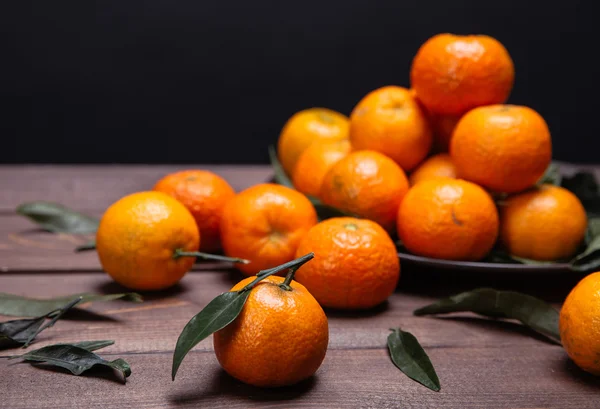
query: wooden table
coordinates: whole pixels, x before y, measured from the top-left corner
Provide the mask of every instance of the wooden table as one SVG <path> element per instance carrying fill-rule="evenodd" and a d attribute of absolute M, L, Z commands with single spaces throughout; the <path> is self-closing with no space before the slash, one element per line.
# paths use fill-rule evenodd
<path fill-rule="evenodd" d="M 200 343 L 184 360 L 175 383 L 170 378 L 172 354 L 177 337 L 186 322 L 220 292 L 226 291 L 241 278 L 241 274 L 217 264 L 200 264 L 173 289 L 158 294 L 146 294 L 143 305 L 120 302 L 92 304 L 85 308 L 103 315 L 74 314 L 40 335 L 36 347 L 52 343 L 113 338 L 117 343 L 99 352 L 108 358 L 122 357 L 131 364 L 132 374 L 124 385 L 108 372 L 96 371 L 77 377 L 64 372 L 38 368 L 13 361 L 0 360 L 0 408 L 141 408 L 188 407 L 239 408 L 262 407 L 369 408 L 600 408 L 600 380 L 583 372 L 570 362 L 560 346 L 552 345 L 514 322 L 493 322 L 468 314 L 437 318 L 412 316 L 412 311 L 442 296 L 484 285 L 525 291 L 544 298 L 558 306 L 581 275 L 528 276 L 520 273 L 509 277 L 442 271 L 419 270 L 404 263 L 399 288 L 386 305 L 373 311 L 355 314 L 327 311 L 330 322 L 330 346 L 323 365 L 312 379 L 294 387 L 272 390 L 262 390 L 242 384 L 223 373 L 214 355 L 210 338 Z M 35 200 L 56 201 L 90 214 L 100 215 L 107 206 L 125 194 L 150 188 L 160 176 L 185 166 L 0 166 L 0 291 L 30 296 L 48 297 L 83 292 L 113 293 L 125 291 L 102 272 L 95 252 L 73 253 L 74 246 L 84 242 L 86 238 L 44 233 L 13 211 L 20 202 Z M 442 384 L 441 392 L 435 393 L 410 380 L 394 367 L 387 354 L 386 339 L 390 328 L 400 326 L 416 335 L 434 363 Z M 259 166 L 206 166 L 227 178 L 236 190 L 270 179 L 270 169 Z M 15 350 L 4 350 L 0 354 L 13 354 Z"/>

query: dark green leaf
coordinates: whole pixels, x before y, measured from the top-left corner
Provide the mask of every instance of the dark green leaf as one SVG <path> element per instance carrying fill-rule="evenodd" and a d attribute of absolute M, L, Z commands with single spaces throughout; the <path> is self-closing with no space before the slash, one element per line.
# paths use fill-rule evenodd
<path fill-rule="evenodd" d="M 511 291 L 500 291 L 489 288 L 480 288 L 472 291 L 462 293 L 443 299 L 414 311 L 417 316 L 458 312 L 471 312 L 481 315 L 494 318 L 505 318 L 518 320 L 526 326 L 560 343 L 560 337 L 558 327 L 559 312 L 546 302 L 529 295 Z"/>
<path fill-rule="evenodd" d="M 592 215 L 600 215 L 600 189 L 598 183 L 594 174 L 586 171 L 582 171 L 576 173 L 571 176 L 563 176 L 561 186 L 569 190 L 579 198 L 587 212 Z"/>
<path fill-rule="evenodd" d="M 49 312 L 41 316 L 30 319 L 14 320 L 0 323 L 0 348 L 14 347 L 20 345 L 26 347 L 34 340 L 37 335 L 45 329 L 54 325 L 57 320 L 65 313 L 82 300 L 78 297 L 62 307 Z M 46 319 L 50 319 L 49 322 L 42 326 Z"/>
<path fill-rule="evenodd" d="M 96 242 L 93 240 L 76 247 L 75 250 L 77 252 L 89 251 L 97 249 L 96 248 Z"/>
<path fill-rule="evenodd" d="M 291 180 L 283 168 L 277 156 L 276 150 L 273 146 L 269 146 L 269 155 L 271 166 L 274 172 L 274 179 L 276 183 L 287 187 L 292 189 L 296 189 L 295 188 Z M 310 196 L 306 195 L 313 205 L 318 206 L 323 206 L 322 211 L 333 211 L 338 212 L 340 211 L 330 208 L 326 209 L 326 206 L 321 204 L 321 203 L 317 198 Z M 316 210 L 319 211 L 318 207 Z"/>
<path fill-rule="evenodd" d="M 122 359 L 117 359 L 113 361 L 107 361 L 89 350 L 76 345 L 61 344 L 47 346 L 34 350 L 22 355 L 8 356 L 9 360 L 19 358 L 29 362 L 42 363 L 67 369 L 74 375 L 79 375 L 97 365 L 109 367 L 120 372 L 125 379 L 132 373 L 129 364 Z"/>
<path fill-rule="evenodd" d="M 290 188 L 294 189 L 294 186 L 290 179 L 283 168 L 277 156 L 276 150 L 273 146 L 269 146 L 269 156 L 272 169 L 273 167 L 275 181 L 279 184 L 283 185 Z"/>
<path fill-rule="evenodd" d="M 242 291 L 240 292 L 228 292 L 221 294 L 215 298 L 201 311 L 190 320 L 184 328 L 177 341 L 173 357 L 172 372 L 173 381 L 182 361 L 189 351 L 200 342 L 215 332 L 230 324 L 240 313 L 251 291 Z"/>
<path fill-rule="evenodd" d="M 331 218 L 336 217 L 349 217 L 360 218 L 359 216 L 346 212 L 340 210 L 321 203 L 317 199 L 313 199 L 313 204 L 316 211 L 318 217 L 320 221 Z"/>
<path fill-rule="evenodd" d="M 88 350 L 89 351 L 93 351 L 101 349 L 114 344 L 114 340 L 100 340 L 96 341 L 85 341 L 69 344 L 71 345 Z"/>
<path fill-rule="evenodd" d="M 108 301 L 120 299 L 125 301 L 142 302 L 142 297 L 136 293 L 106 294 L 108 295 L 86 293 L 63 296 L 50 299 L 40 299 L 30 298 L 12 294 L 0 293 L 0 314 L 3 315 L 27 317 L 35 317 L 44 315 L 54 310 L 58 309 L 69 301 L 81 297 L 81 304 L 97 301 Z"/>
<path fill-rule="evenodd" d="M 590 271 L 594 270 L 598 267 L 600 267 L 600 217 L 595 217 L 588 220 L 588 227 L 586 233 L 586 238 L 585 240 L 586 244 L 585 249 L 574 257 L 571 261 L 572 270 L 581 271 Z"/>
<path fill-rule="evenodd" d="M 557 186 L 560 186 L 562 181 L 562 176 L 560 172 L 560 168 L 558 164 L 553 161 L 548 167 L 543 175 L 537 183 L 537 185 L 545 184 L 549 184 Z"/>
<path fill-rule="evenodd" d="M 387 343 L 390 356 L 394 364 L 404 373 L 409 377 L 434 391 L 438 391 L 441 389 L 440 382 L 433 366 L 428 356 L 421 346 L 418 341 L 411 333 L 403 331 L 399 329 L 392 329 L 392 333 L 388 337 Z"/>
<path fill-rule="evenodd" d="M 22 204 L 17 207 L 16 212 L 27 217 L 38 224 L 46 230 L 57 233 L 58 232 L 80 234 L 92 233 L 96 232 L 99 222 L 97 219 L 91 217 L 77 212 L 57 203 L 38 201 L 40 202 L 31 202 Z"/>
<path fill-rule="evenodd" d="M 16 347 L 25 344 L 30 337 L 37 332 L 46 319 L 44 315 L 43 317 L 32 319 L 14 320 L 0 323 L 0 349 Z"/>

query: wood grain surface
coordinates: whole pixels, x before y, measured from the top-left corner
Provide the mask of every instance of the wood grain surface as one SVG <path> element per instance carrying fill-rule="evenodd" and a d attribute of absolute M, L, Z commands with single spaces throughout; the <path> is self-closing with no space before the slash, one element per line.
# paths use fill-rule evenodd
<path fill-rule="evenodd" d="M 558 274 L 543 278 L 524 274 L 507 276 L 421 269 L 403 265 L 400 284 L 387 303 L 373 310 L 359 313 L 327 310 L 330 326 L 330 343 L 326 359 L 315 376 L 302 384 L 287 388 L 267 390 L 247 386 L 229 377 L 218 365 L 212 347 L 212 337 L 203 341 L 185 358 L 175 383 L 170 380 L 171 359 L 176 339 L 184 325 L 216 295 L 229 289 L 243 276 L 226 264 L 200 263 L 172 289 L 156 293 L 144 293 L 144 303 L 100 302 L 86 305 L 41 334 L 32 348 L 54 343 L 113 338 L 116 344 L 97 352 L 109 359 L 124 358 L 132 365 L 132 374 L 124 385 L 110 372 L 99 370 L 77 377 L 65 372 L 0 359 L 0 408 L 164 408 L 168 407 L 261 408 L 594 408 L 600 407 L 600 379 L 585 373 L 572 364 L 561 347 L 526 329 L 516 322 L 487 320 L 472 314 L 454 314 L 442 317 L 414 317 L 412 311 L 443 296 L 481 286 L 520 290 L 542 297 L 559 308 L 564 297 L 581 276 Z M 100 166 L 16 166 L 0 168 L 0 291 L 35 297 L 47 297 L 86 292 L 111 293 L 126 291 L 101 271 L 95 252 L 73 253 L 73 247 L 87 238 L 55 235 L 37 230 L 33 224 L 11 211 L 20 202 L 39 199 L 54 200 L 99 216 L 107 205 L 118 196 L 152 184 L 153 180 L 176 167 Z M 400 326 L 414 334 L 428 353 L 440 377 L 442 389 L 439 393 L 432 392 L 401 374 L 390 361 L 385 344 L 389 328 Z M 264 167 L 221 167 L 217 170 L 234 183 L 237 190 L 270 178 L 270 171 Z M 20 350 L 0 350 L 0 355 L 11 355 Z M 0 316 L 1 321 L 15 318 Z"/>

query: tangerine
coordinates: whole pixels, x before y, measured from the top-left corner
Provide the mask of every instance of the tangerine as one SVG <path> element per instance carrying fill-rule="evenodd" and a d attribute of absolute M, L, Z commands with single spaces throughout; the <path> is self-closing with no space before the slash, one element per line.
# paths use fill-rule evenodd
<path fill-rule="evenodd" d="M 510 254 L 520 257 L 546 261 L 553 261 L 568 258 L 575 254 L 584 239 L 587 227 L 587 217 L 585 209 L 579 199 L 570 191 L 562 187 L 545 184 L 536 189 L 511 196 L 503 201 L 500 207 L 500 241 Z"/>
<path fill-rule="evenodd" d="M 355 107 L 350 116 L 350 139 L 354 150 L 374 150 L 382 153 L 394 160 L 404 171 L 412 170 L 427 156 L 432 144 L 432 132 L 424 112 L 409 89 L 396 86 L 387 86 L 375 90 L 366 95 Z"/>
<path fill-rule="evenodd" d="M 399 208 L 397 223 L 397 232 L 404 246 L 412 253 L 423 256 L 441 259 L 476 261 L 486 256 L 496 242 L 499 226 L 498 213 L 494 202 L 487 192 L 476 184 L 462 180 L 447 178 L 438 178 L 421 181 L 409 189 Z"/>
<path fill-rule="evenodd" d="M 410 185 L 412 186 L 421 181 L 440 177 L 457 178 L 456 169 L 449 154 L 445 153 L 440 153 L 430 157 L 420 164 L 419 167 L 410 174 L 409 179 Z"/>
<path fill-rule="evenodd" d="M 347 217 L 337 217 L 322 221 L 311 228 L 299 245 L 296 255 L 314 252 L 315 256 L 314 260 L 297 271 L 296 280 L 305 286 L 322 306 L 343 309 L 367 309 L 382 303 L 394 292 L 400 276 L 400 266 L 396 248 L 388 233 L 378 224 L 370 220 Z"/>
<path fill-rule="evenodd" d="M 238 380 L 259 387 L 277 387 L 295 384 L 311 376 L 317 371 L 325 357 L 329 338 L 327 317 L 319 304 L 304 286 L 293 280 L 289 285 L 284 285 L 284 277 L 270 276 L 259 282 L 252 290 L 238 317 L 231 324 L 213 334 L 213 343 L 216 356 L 220 364 L 226 372 Z M 256 278 L 248 277 L 234 286 L 230 291 L 239 291 Z"/>
<path fill-rule="evenodd" d="M 324 178 L 319 196 L 324 204 L 348 213 L 373 220 L 380 224 L 389 232 L 393 231 L 399 205 L 408 190 L 408 181 L 404 172 L 392 159 L 376 151 L 365 150 L 353 152 L 333 165 Z"/>
<path fill-rule="evenodd" d="M 313 206 L 306 196 L 299 192 L 281 185 L 269 183 L 263 183 L 247 188 L 239 193 L 227 203 L 223 211 L 221 222 L 221 240 L 225 254 L 234 257 L 239 257 L 250 260 L 250 264 L 238 265 L 239 269 L 246 275 L 255 274 L 261 270 L 277 266 L 293 259 L 299 242 L 309 229 L 317 223 L 317 215 Z"/>
<path fill-rule="evenodd" d="M 117 282 L 126 287 L 137 290 L 157 290 L 169 287 L 178 282 L 193 265 L 196 257 L 201 257 L 228 261 L 245 262 L 240 260 L 197 252 L 200 242 L 200 235 L 193 216 L 183 204 L 165 193 L 152 191 L 133 193 L 118 200 L 107 209 L 101 218 L 96 235 L 96 250 L 103 269 Z"/>
<path fill-rule="evenodd" d="M 550 132 L 544 119 L 534 110 L 525 106 L 505 105 L 491 105 L 473 109 L 462 117 L 455 128 L 450 144 L 450 154 L 460 177 L 478 184 L 492 191 L 507 193 L 514 193 L 522 191 L 534 185 L 541 177 L 551 162 L 552 150 Z"/>
<path fill-rule="evenodd" d="M 348 139 L 349 135 L 349 121 L 346 116 L 338 112 L 324 108 L 310 108 L 295 113 L 285 124 L 279 136 L 277 153 L 280 161 L 284 169 L 289 176 L 293 175 L 294 168 L 298 159 L 304 150 L 309 147 L 312 143 L 319 140 L 326 141 L 332 141 Z"/>
<path fill-rule="evenodd" d="M 594 375 L 600 375 L 600 272 L 595 272 L 585 277 L 571 290 L 561 308 L 559 322 L 560 335 L 562 344 L 568 355 L 581 369 Z"/>
<path fill-rule="evenodd" d="M 460 115 L 478 106 L 504 103 L 508 98 L 512 90 L 515 75 L 513 62 L 506 48 L 497 40 L 489 36 L 481 35 L 458 35 L 442 33 L 429 38 L 419 49 L 412 62 L 410 73 L 411 85 L 420 101 L 431 111 L 437 114 L 445 114 Z"/>
<path fill-rule="evenodd" d="M 200 251 L 215 251 L 220 249 L 220 223 L 224 205 L 235 196 L 235 191 L 226 180 L 214 173 L 206 170 L 185 170 L 166 175 L 155 184 L 153 190 L 167 193 L 183 203 L 192 214 L 200 231 L 201 239 Z"/>
<path fill-rule="evenodd" d="M 292 179 L 294 187 L 299 191 L 310 196 L 318 197 L 323 180 L 329 169 L 338 161 L 349 154 L 351 150 L 351 146 L 348 139 L 332 142 L 315 142 L 302 153 L 296 164 Z"/>

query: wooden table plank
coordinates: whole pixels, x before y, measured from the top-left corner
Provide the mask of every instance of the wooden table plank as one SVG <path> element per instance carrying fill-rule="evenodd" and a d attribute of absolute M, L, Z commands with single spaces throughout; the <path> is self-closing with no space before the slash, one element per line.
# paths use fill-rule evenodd
<path fill-rule="evenodd" d="M 582 276 L 575 274 L 546 275 L 542 283 L 538 276 L 522 274 L 507 275 L 419 269 L 402 262 L 402 275 L 398 290 L 382 308 L 362 313 L 327 311 L 330 325 L 330 347 L 323 366 L 312 380 L 296 387 L 273 390 L 262 390 L 244 385 L 224 374 L 215 359 L 210 338 L 199 344 L 185 360 L 176 382 L 172 383 L 169 376 L 174 343 L 185 323 L 217 294 L 227 290 L 243 277 L 225 264 L 200 264 L 174 288 L 164 292 L 144 294 L 146 301 L 142 304 L 119 302 L 90 304 L 86 312 L 73 314 L 40 335 L 36 347 L 53 343 L 95 339 L 114 339 L 116 344 L 100 352 L 110 358 L 124 357 L 132 364 L 133 372 L 126 385 L 120 385 L 102 371 L 79 377 L 16 363 L 0 360 L 0 408 L 73 407 L 140 407 L 149 408 L 206 406 L 236 408 L 260 407 L 411 408 L 421 407 L 500 408 L 597 408 L 600 401 L 600 381 L 576 368 L 567 358 L 561 347 L 550 343 L 513 322 L 492 322 L 466 313 L 441 318 L 414 317 L 411 311 L 442 296 L 482 286 L 514 289 L 542 297 L 559 307 L 566 294 Z M 47 166 L 0 166 L 0 291 L 33 296 L 47 297 L 82 292 L 112 293 L 126 291 L 101 271 L 95 252 L 74 254 L 73 247 L 86 239 L 50 234 L 37 230 L 31 222 L 13 213 L 16 205 L 24 201 L 43 199 L 57 201 L 91 214 L 100 215 L 111 202 L 128 193 L 150 187 L 159 177 L 174 170 L 196 167 L 212 169 L 226 177 L 237 190 L 269 179 L 271 172 L 266 166 Z M 387 355 L 385 343 L 389 328 L 399 326 L 415 334 L 430 355 L 442 382 L 442 392 L 434 393 L 408 379 L 395 368 Z M 563 165 L 563 173 L 570 174 L 578 168 Z M 587 167 L 599 175 L 600 167 Z M 12 354 L 16 350 L 4 350 L 0 355 Z"/>
<path fill-rule="evenodd" d="M 330 344 L 326 361 L 315 379 L 304 386 L 275 391 L 264 391 L 243 385 L 224 374 L 214 358 L 211 338 L 200 343 L 187 358 L 175 383 L 168 380 L 174 342 L 186 322 L 217 294 L 230 288 L 240 277 L 239 273 L 223 270 L 188 274 L 177 287 L 169 291 L 147 295 L 147 301 L 142 304 L 119 302 L 92 304 L 86 308 L 114 320 L 99 320 L 81 313 L 64 320 L 40 336 L 37 347 L 52 343 L 113 338 L 117 343 L 104 351 L 109 358 L 124 357 L 131 363 L 134 372 L 127 385 L 121 386 L 112 381 L 88 376 L 76 378 L 66 374 L 0 361 L 0 378 L 8 380 L 0 406 L 14 408 L 41 408 L 46 402 L 39 401 L 39 395 L 52 397 L 53 405 L 64 408 L 84 406 L 112 408 L 125 402 L 134 407 L 196 407 L 203 404 L 219 407 L 403 407 L 439 407 L 451 401 L 451 407 L 471 408 L 566 407 L 593 408 L 600 396 L 599 380 L 585 374 L 570 363 L 561 347 L 537 337 L 517 324 L 492 322 L 465 313 L 441 319 L 412 316 L 412 310 L 433 300 L 430 296 L 399 291 L 390 298 L 387 306 L 367 313 L 355 313 L 328 311 L 330 326 Z M 83 291 L 114 292 L 123 290 L 102 274 L 77 273 L 65 274 L 0 274 L 0 288 L 4 291 L 32 296 L 56 296 Z M 429 354 L 443 383 L 442 393 L 436 394 L 410 381 L 397 371 L 387 356 L 385 345 L 388 328 L 401 326 L 415 334 Z M 84 401 L 77 401 L 83 390 L 89 390 Z M 49 387 L 61 389 L 61 394 L 52 393 Z M 27 389 L 22 388 L 23 379 L 27 379 Z M 10 349 L 0 355 L 12 354 Z"/>
<path fill-rule="evenodd" d="M 94 165 L 0 165 L 0 212 L 11 213 L 21 202 L 41 200 L 55 201 L 79 210 L 92 210 L 103 211 L 112 203 L 128 193 L 151 188 L 158 179 L 168 173 L 184 169 L 197 168 L 211 170 L 223 177 L 238 191 L 251 185 L 270 180 L 273 172 L 268 165 Z M 590 170 L 600 179 L 600 166 L 590 165 L 574 165 L 557 161 L 563 174 L 569 175 L 578 170 Z"/>
<path fill-rule="evenodd" d="M 211 170 L 223 177 L 238 191 L 250 185 L 268 180 L 272 176 L 272 172 L 268 166 L 254 165 L 165 165 L 155 166 L 133 165 L 0 165 L 0 212 L 12 212 L 21 202 L 43 200 L 57 202 L 78 210 L 98 210 L 103 211 L 111 204 L 123 196 L 137 191 L 150 189 L 162 176 L 178 170 L 195 168 Z"/>
<path fill-rule="evenodd" d="M 217 295 L 230 289 L 234 283 L 242 278 L 240 273 L 225 270 L 220 272 L 204 271 L 186 275 L 179 286 L 168 291 L 144 295 L 148 298 L 142 305 L 125 302 L 96 303 L 85 306 L 86 310 L 99 315 L 77 314 L 70 319 L 66 319 L 39 336 L 39 346 L 60 342 L 73 342 L 80 338 L 87 340 L 107 338 L 116 340 L 115 352 L 167 352 L 173 350 L 177 337 L 187 322 Z M 414 333 L 425 347 L 466 347 L 489 346 L 493 348 L 544 345 L 550 343 L 514 322 L 492 322 L 467 314 L 445 318 L 415 317 L 411 312 L 435 300 L 429 296 L 404 292 L 401 287 L 382 307 L 366 312 L 344 312 L 328 310 L 330 330 L 330 348 L 337 349 L 368 348 L 384 348 L 389 328 L 400 326 Z M 42 298 L 86 292 L 113 293 L 128 291 L 114 284 L 106 274 L 73 273 L 69 274 L 15 275 L 0 275 L 0 289 L 4 292 Z M 201 350 L 212 350 L 212 341 L 206 340 L 196 347 Z M 0 351 L 0 356 L 10 352 Z"/>
<path fill-rule="evenodd" d="M 329 350 L 322 366 L 313 378 L 295 387 L 272 390 L 260 389 L 245 385 L 229 377 L 220 367 L 212 351 L 192 351 L 185 360 L 175 382 L 170 380 L 171 353 L 117 355 L 109 355 L 110 348 L 106 349 L 107 358 L 123 357 L 132 365 L 132 374 L 125 385 L 119 384 L 103 372 L 77 377 L 61 372 L 33 368 L 27 364 L 11 364 L 10 368 L 2 370 L 3 381 L 1 405 L 5 408 L 28 409 L 55 407 L 63 409 L 72 408 L 191 408 L 206 407 L 231 409 L 236 408 L 436 408 L 444 407 L 461 408 L 564 408 L 597 409 L 600 396 L 600 383 L 598 379 L 580 372 L 569 363 L 560 349 L 544 347 L 506 349 L 470 348 L 467 356 L 462 348 L 430 348 L 429 354 L 437 369 L 443 388 L 439 393 L 432 392 L 404 376 L 391 363 L 384 349 L 340 350 Z"/>

